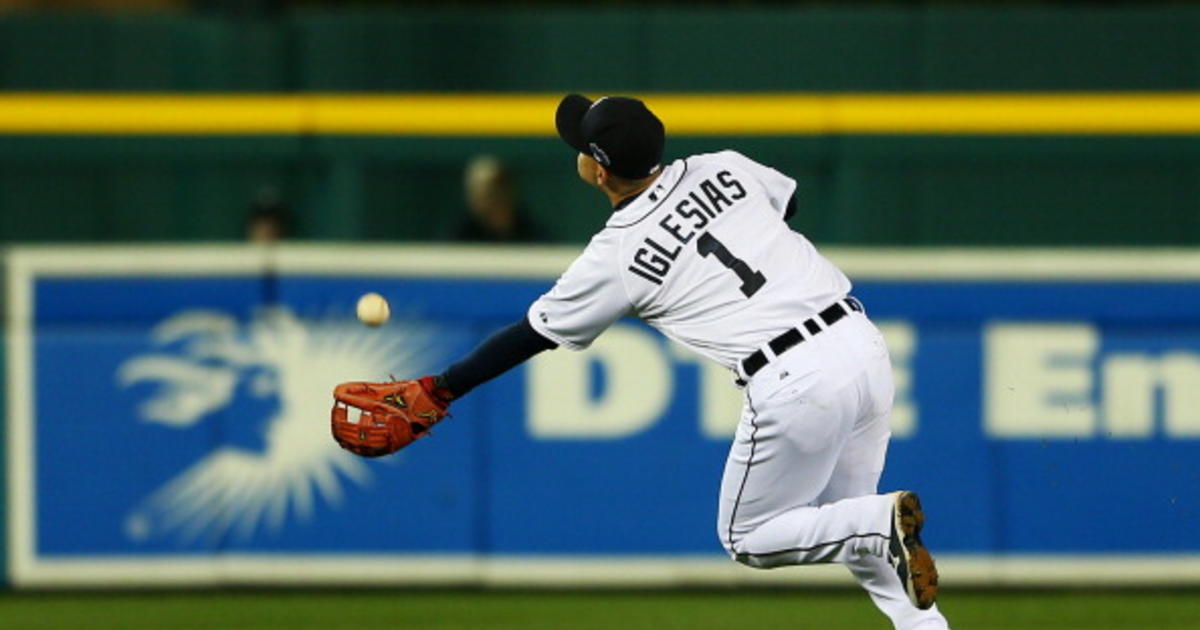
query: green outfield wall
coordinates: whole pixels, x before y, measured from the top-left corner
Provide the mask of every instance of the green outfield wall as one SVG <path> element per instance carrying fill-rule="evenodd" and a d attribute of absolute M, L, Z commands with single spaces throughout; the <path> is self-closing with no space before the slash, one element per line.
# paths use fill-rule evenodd
<path fill-rule="evenodd" d="M 461 213 L 461 167 L 472 154 L 491 151 L 513 163 L 529 208 L 554 238 L 581 242 L 604 223 L 607 211 L 600 196 L 574 178 L 572 154 L 553 139 L 275 138 L 0 138 L 0 230 L 8 240 L 217 240 L 238 238 L 247 205 L 263 184 L 276 185 L 293 205 L 300 238 L 336 240 L 391 240 L 449 238 Z M 1182 245 L 1200 241 L 1200 139 L 1189 137 L 1122 138 L 920 137 L 855 137 L 781 138 L 677 138 L 667 148 L 674 155 L 734 146 L 798 178 L 802 205 L 794 224 L 821 242 L 880 244 L 1165 244 Z"/>
<path fill-rule="evenodd" d="M 1195 92 L 1200 86 L 1200 9 L 1184 7 L 1112 9 L 903 9 L 503 9 L 350 13 L 297 12 L 274 20 L 224 19 L 183 15 L 3 15 L 0 19 L 0 88 L 8 92 L 335 93 L 374 92 L 555 93 L 564 91 L 658 93 L 866 93 Z M 245 209 L 262 187 L 273 187 L 295 209 L 299 238 L 330 240 L 409 240 L 449 238 L 462 213 L 461 168 L 473 154 L 492 153 L 512 163 L 527 207 L 553 239 L 580 242 L 602 224 L 606 211 L 599 197 L 573 179 L 572 154 L 546 134 L 459 135 L 298 133 L 104 134 L 74 133 L 0 134 L 0 241 L 222 240 L 239 238 Z M 1097 134 L 1015 127 L 999 133 L 872 133 L 829 130 L 675 136 L 668 142 L 668 157 L 733 146 L 800 179 L 802 207 L 795 224 L 819 241 L 836 243 L 950 245 L 1192 244 L 1200 241 L 1200 136 L 1192 132 Z"/>
<path fill-rule="evenodd" d="M 963 8 L 777 7 L 747 9 L 662 7 L 609 9 L 465 7 L 453 10 L 390 12 L 297 12 L 271 20 L 214 18 L 136 13 L 114 15 L 5 13 L 0 19 L 0 85 L 9 90 L 200 91 L 557 91 L 567 89 L 602 91 L 744 91 L 1085 90 L 1192 90 L 1200 79 L 1200 7 L 1154 5 L 1143 8 L 1058 8 L 1036 7 Z"/>

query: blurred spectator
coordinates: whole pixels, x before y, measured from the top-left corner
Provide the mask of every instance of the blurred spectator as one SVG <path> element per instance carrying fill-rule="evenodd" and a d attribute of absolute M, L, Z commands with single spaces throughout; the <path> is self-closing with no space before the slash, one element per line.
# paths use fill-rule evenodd
<path fill-rule="evenodd" d="M 279 198 L 275 190 L 271 188 L 264 188 L 259 193 L 249 209 L 244 226 L 246 240 L 253 243 L 270 244 L 291 236 L 291 219 L 289 209 Z"/>
<path fill-rule="evenodd" d="M 497 158 L 485 155 L 471 158 L 464 171 L 464 190 L 468 213 L 456 234 L 457 240 L 475 242 L 528 242 L 544 240 L 544 236 L 518 202 L 516 188 L 511 170 Z"/>

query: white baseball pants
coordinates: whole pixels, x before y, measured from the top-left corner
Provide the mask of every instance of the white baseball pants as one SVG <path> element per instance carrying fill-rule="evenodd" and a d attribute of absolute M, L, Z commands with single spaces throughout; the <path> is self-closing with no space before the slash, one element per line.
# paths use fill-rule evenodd
<path fill-rule="evenodd" d="M 756 374 L 746 386 L 743 413 L 725 467 L 720 496 L 718 534 L 725 548 L 738 562 L 757 568 L 837 562 L 846 565 L 898 630 L 939 630 L 949 627 L 937 607 L 922 611 L 911 604 L 900 580 L 886 558 L 892 511 L 892 497 L 876 494 L 890 436 L 889 421 L 894 392 L 890 362 L 882 335 L 864 314 L 854 312 L 776 358 Z"/>

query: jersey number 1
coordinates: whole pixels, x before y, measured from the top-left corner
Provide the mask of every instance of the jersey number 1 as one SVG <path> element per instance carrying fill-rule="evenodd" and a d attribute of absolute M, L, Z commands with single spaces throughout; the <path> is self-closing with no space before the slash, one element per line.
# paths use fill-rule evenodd
<path fill-rule="evenodd" d="M 721 264 L 735 273 L 742 282 L 740 289 L 747 298 L 753 296 L 766 282 L 765 276 L 759 271 L 751 269 L 747 263 L 734 255 L 719 241 L 708 232 L 704 232 L 697 240 L 697 249 L 702 258 L 713 254 Z"/>

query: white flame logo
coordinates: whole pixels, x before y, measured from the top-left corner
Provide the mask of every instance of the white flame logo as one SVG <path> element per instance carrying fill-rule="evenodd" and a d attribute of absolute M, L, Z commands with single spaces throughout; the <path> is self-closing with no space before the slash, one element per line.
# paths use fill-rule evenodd
<path fill-rule="evenodd" d="M 137 409 L 140 420 L 180 429 L 190 428 L 231 407 L 235 400 L 260 400 L 248 406 L 256 412 L 231 421 L 252 424 L 235 430 L 260 437 L 257 446 L 225 443 L 160 487 L 133 509 L 126 520 L 126 534 L 134 540 L 173 535 L 186 544 L 203 537 L 210 542 L 231 535 L 243 541 L 259 530 L 278 533 L 291 516 L 303 521 L 310 519 L 317 499 L 336 506 L 342 502 L 342 478 L 364 485 L 370 481 L 371 472 L 363 460 L 340 449 L 330 436 L 328 413 L 333 385 L 346 380 L 379 380 L 388 373 L 419 374 L 429 370 L 428 340 L 432 337 L 421 328 L 392 326 L 374 331 L 345 320 L 303 321 L 284 308 L 265 311 L 244 327 L 225 313 L 201 310 L 184 311 L 160 323 L 151 334 L 161 353 L 132 357 L 121 366 L 116 378 L 123 387 L 147 382 L 156 384 L 156 391 Z M 264 399 L 275 403 L 271 409 L 261 404 Z"/>

